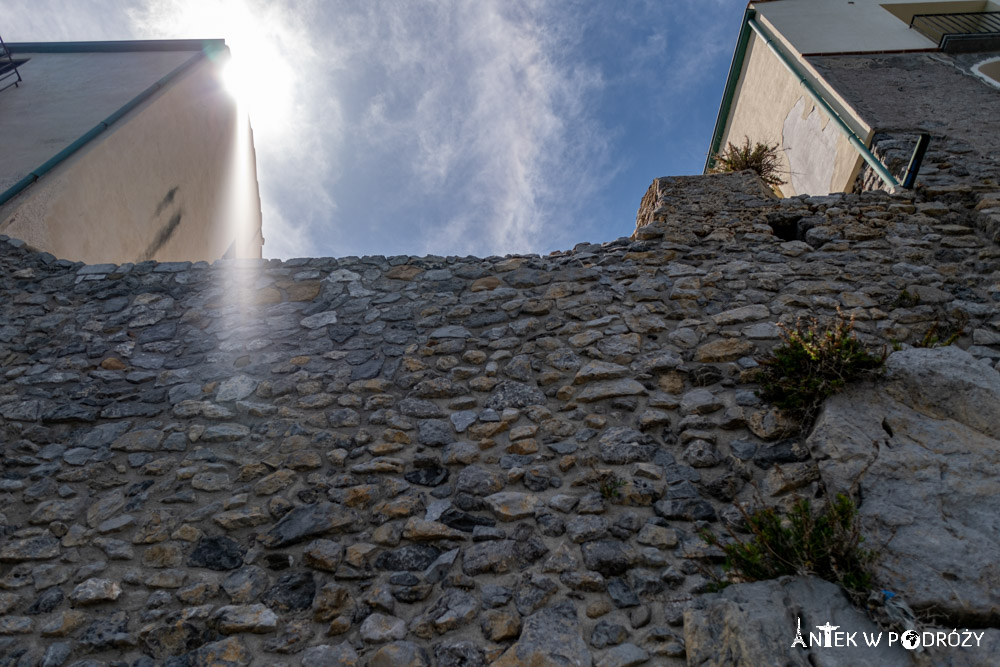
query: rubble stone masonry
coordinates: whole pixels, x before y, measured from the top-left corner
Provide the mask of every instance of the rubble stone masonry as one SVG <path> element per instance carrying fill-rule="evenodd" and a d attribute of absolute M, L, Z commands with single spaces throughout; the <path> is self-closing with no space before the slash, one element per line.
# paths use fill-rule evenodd
<path fill-rule="evenodd" d="M 779 326 L 807 317 L 853 316 L 859 337 L 871 345 L 912 344 L 933 326 L 963 332 L 957 342 L 987 370 L 1000 366 L 1000 250 L 975 223 L 976 212 L 1000 206 L 997 183 L 929 195 L 871 193 L 776 199 L 752 173 L 656 179 L 643 201 L 634 236 L 550 254 L 495 257 L 357 257 L 90 266 L 64 261 L 0 236 L 0 665 L 356 665 L 684 664 L 683 612 L 705 589 L 719 555 L 697 536 L 702 527 L 721 535 L 739 516 L 732 503 L 755 497 L 782 504 L 818 494 L 818 466 L 779 413 L 756 397 L 752 376 L 758 359 L 779 341 Z"/>

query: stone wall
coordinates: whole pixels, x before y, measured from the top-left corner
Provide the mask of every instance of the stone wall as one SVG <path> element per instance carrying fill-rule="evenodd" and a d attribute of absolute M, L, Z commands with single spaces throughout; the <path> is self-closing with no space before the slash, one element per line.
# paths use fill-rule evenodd
<path fill-rule="evenodd" d="M 902 183 L 920 132 L 931 136 L 929 147 L 918 173 L 917 186 L 932 198 L 966 199 L 962 206 L 969 210 L 968 223 L 977 227 L 996 242 L 1000 242 L 1000 133 L 995 131 L 1000 92 L 972 73 L 973 66 L 996 53 L 955 54 L 935 53 L 914 53 L 874 56 L 812 56 L 809 61 L 837 91 L 847 99 L 874 130 L 872 151 Z M 884 189 L 885 185 L 867 164 L 863 164 L 855 185 L 855 192 Z"/>
<path fill-rule="evenodd" d="M 756 397 L 749 379 L 757 358 L 778 341 L 778 325 L 806 316 L 852 315 L 859 335 L 871 344 L 918 340 L 934 323 L 963 330 L 959 340 L 985 374 L 1000 363 L 1000 249 L 968 225 L 967 201 L 871 193 L 777 200 L 750 174 L 656 179 L 644 201 L 635 236 L 538 257 L 360 257 L 86 266 L 32 251 L 16 240 L 0 241 L 0 453 L 0 664 L 9 665 L 597 665 L 680 664 L 698 633 L 684 626 L 685 611 L 704 592 L 717 556 L 696 534 L 705 527 L 722 536 L 738 516 L 733 501 L 789 502 L 821 493 L 817 463 L 779 415 Z"/>

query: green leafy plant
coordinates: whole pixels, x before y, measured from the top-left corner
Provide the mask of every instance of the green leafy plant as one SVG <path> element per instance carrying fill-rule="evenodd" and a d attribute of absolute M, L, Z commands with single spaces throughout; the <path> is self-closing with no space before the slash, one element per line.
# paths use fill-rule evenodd
<path fill-rule="evenodd" d="M 919 341 L 913 343 L 913 347 L 918 348 L 927 348 L 946 347 L 951 345 L 963 334 L 963 330 L 960 326 L 957 330 L 939 332 L 940 322 L 936 320 Z M 943 340 L 940 336 L 944 336 Z"/>
<path fill-rule="evenodd" d="M 940 320 L 936 320 L 920 338 L 911 343 L 912 348 L 925 348 L 929 349 L 949 346 L 955 343 L 963 334 L 967 316 L 964 320 L 954 321 L 949 320 L 942 326 Z M 898 340 L 892 340 L 892 347 L 895 352 L 903 349 L 903 342 Z"/>
<path fill-rule="evenodd" d="M 626 481 L 615 476 L 611 476 L 600 481 L 599 486 L 599 492 L 603 498 L 610 500 L 619 498 L 621 494 L 619 489 L 625 485 Z"/>
<path fill-rule="evenodd" d="M 731 531 L 732 542 L 723 545 L 712 532 L 704 531 L 700 534 L 708 544 L 721 548 L 725 554 L 724 570 L 729 573 L 728 581 L 717 577 L 716 588 L 721 588 L 735 581 L 757 581 L 771 579 L 785 575 L 810 574 L 839 584 L 858 601 L 863 600 L 873 585 L 872 569 L 877 554 L 862 547 L 865 539 L 861 532 L 855 504 L 848 496 L 840 494 L 820 512 L 814 512 L 808 500 L 798 501 L 786 516 L 781 516 L 775 508 L 765 508 L 750 513 L 738 505 L 751 539 L 742 539 Z"/>
<path fill-rule="evenodd" d="M 787 183 L 781 176 L 781 162 L 778 151 L 779 146 L 760 142 L 752 143 L 749 137 L 745 137 L 744 143 L 739 147 L 729 142 L 726 149 L 717 154 L 714 159 L 714 165 L 710 172 L 715 173 L 730 173 L 749 169 L 757 173 L 766 184 L 776 187 Z"/>
<path fill-rule="evenodd" d="M 915 306 L 919 303 L 919 298 L 905 289 L 903 289 L 892 302 L 892 306 L 895 308 L 911 308 Z"/>
<path fill-rule="evenodd" d="M 848 382 L 879 374 L 887 354 L 884 348 L 879 354 L 869 350 L 855 337 L 853 317 L 846 319 L 839 312 L 837 321 L 824 330 L 815 318 L 804 324 L 800 319 L 794 327 L 780 326 L 782 343 L 775 347 L 768 356 L 758 360 L 760 367 L 753 379 L 760 384 L 757 394 L 799 421 L 803 430 L 810 426 L 823 400 L 842 389 Z"/>
<path fill-rule="evenodd" d="M 620 478 L 613 470 L 595 467 L 593 460 L 587 462 L 591 471 L 581 478 L 573 482 L 572 486 L 586 486 L 592 490 L 598 492 L 605 500 L 614 500 L 620 498 L 621 494 L 620 489 L 628 484 L 627 480 Z"/>

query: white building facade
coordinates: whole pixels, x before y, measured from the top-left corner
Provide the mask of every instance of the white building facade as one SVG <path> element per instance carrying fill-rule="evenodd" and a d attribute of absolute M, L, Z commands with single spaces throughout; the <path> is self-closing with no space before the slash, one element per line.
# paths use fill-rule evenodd
<path fill-rule="evenodd" d="M 6 44 L 22 80 L 0 94 L 0 232 L 61 258 L 92 263 L 213 260 L 222 257 L 261 257 L 262 245 L 260 204 L 249 124 L 221 83 L 221 69 L 230 55 L 222 40 L 164 40 L 158 41 Z"/>
<path fill-rule="evenodd" d="M 982 167 L 990 172 L 994 145 L 982 130 L 1000 119 L 1000 5 L 992 1 L 947 0 L 923 3 L 869 0 L 774 0 L 750 3 L 745 15 L 705 169 L 710 169 L 715 155 L 730 143 L 740 145 L 745 139 L 779 146 L 785 183 L 780 189 L 784 196 L 857 190 L 866 173 L 874 174 L 886 190 L 900 185 L 905 176 L 897 164 L 885 164 L 875 146 L 885 133 L 930 134 L 932 147 L 957 138 L 983 153 Z"/>

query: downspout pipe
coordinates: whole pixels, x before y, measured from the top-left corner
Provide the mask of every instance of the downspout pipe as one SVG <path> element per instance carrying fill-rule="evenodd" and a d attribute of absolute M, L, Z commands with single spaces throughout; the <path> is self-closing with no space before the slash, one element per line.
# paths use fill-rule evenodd
<path fill-rule="evenodd" d="M 841 117 L 826 101 L 806 78 L 792 61 L 784 55 L 780 48 L 767 32 L 754 18 L 749 17 L 746 24 L 763 40 L 765 44 L 792 75 L 796 77 L 801 85 L 816 105 L 820 107 L 856 150 L 888 187 L 892 192 L 899 188 L 899 183 L 850 127 L 845 122 Z"/>
<path fill-rule="evenodd" d="M 915 185 L 917 176 L 928 146 L 930 141 L 930 135 L 927 133 L 921 133 L 918 138 L 918 142 L 912 155 L 907 170 L 902 187 L 908 189 L 912 189 Z"/>
<path fill-rule="evenodd" d="M 167 74 L 92 128 L 68 146 L 0 194 L 0 206 L 5 204 L 38 180 L 47 173 L 74 154 L 116 122 L 144 102 L 174 79 L 192 67 L 206 57 L 207 53 L 203 50 L 192 57 Z"/>

